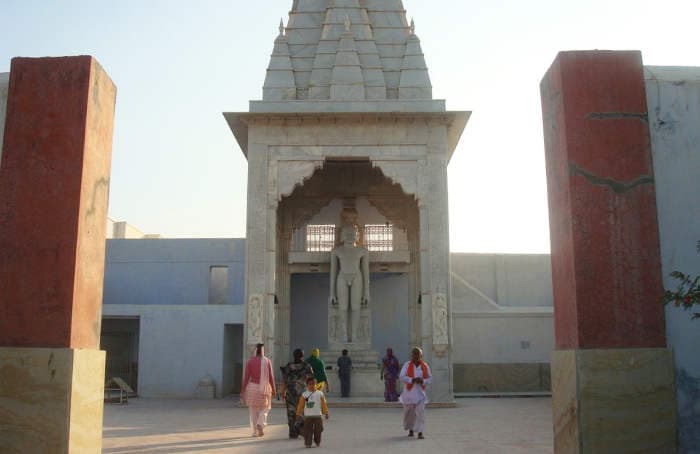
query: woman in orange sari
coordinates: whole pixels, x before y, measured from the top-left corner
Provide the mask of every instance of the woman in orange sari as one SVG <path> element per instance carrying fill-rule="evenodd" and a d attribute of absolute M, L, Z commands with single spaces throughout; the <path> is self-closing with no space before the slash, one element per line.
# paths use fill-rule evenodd
<path fill-rule="evenodd" d="M 241 392 L 241 402 L 248 406 L 249 411 L 251 430 L 252 428 L 254 437 L 262 437 L 264 434 L 264 429 L 267 424 L 267 417 L 271 408 L 272 398 L 276 393 L 275 385 L 271 362 L 269 358 L 264 356 L 264 344 L 256 344 L 256 355 L 249 359 L 246 365 L 244 375 Z"/>

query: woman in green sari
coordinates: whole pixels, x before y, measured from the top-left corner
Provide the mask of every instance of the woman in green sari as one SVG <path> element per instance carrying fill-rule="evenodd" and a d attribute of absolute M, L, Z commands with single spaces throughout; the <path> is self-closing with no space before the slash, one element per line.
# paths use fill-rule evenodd
<path fill-rule="evenodd" d="M 305 361 L 312 367 L 314 376 L 317 382 L 317 390 L 327 392 L 331 392 L 330 388 L 325 371 L 325 363 L 320 358 L 320 351 L 318 348 L 312 349 L 311 356 Z"/>

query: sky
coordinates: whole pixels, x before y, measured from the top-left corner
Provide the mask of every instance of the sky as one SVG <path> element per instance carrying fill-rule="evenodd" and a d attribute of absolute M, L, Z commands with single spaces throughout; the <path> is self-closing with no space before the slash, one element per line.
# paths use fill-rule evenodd
<path fill-rule="evenodd" d="M 122 0 L 113 2 L 89 0 L 0 0 L 0 72 L 10 71 L 10 58 L 89 54 L 95 56 L 118 87 L 113 150 L 109 216 L 115 220 L 128 222 L 146 233 L 158 233 L 166 237 L 245 237 L 247 163 L 221 114 L 226 111 L 248 111 L 248 100 L 261 98 L 264 78 L 280 18 L 286 21 L 293 0 Z M 474 112 L 448 168 L 450 199 L 450 240 L 452 252 L 545 253 L 550 252 L 539 83 L 559 50 L 642 50 L 645 65 L 700 66 L 697 27 L 700 5 L 697 0 L 646 1 L 642 0 L 403 0 L 410 19 L 414 17 L 428 65 L 436 99 L 446 99 L 448 110 L 466 110 Z"/>

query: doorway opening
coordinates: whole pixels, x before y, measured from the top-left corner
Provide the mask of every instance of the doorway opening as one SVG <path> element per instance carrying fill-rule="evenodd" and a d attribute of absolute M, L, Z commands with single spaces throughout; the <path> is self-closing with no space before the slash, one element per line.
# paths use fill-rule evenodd
<path fill-rule="evenodd" d="M 243 348 L 243 325 L 239 324 L 224 324 L 224 331 L 223 359 L 222 376 L 222 396 L 225 397 L 229 395 L 240 393 L 244 365 Z"/>
<path fill-rule="evenodd" d="M 103 318 L 100 341 L 100 349 L 106 351 L 106 366 L 105 377 L 107 381 L 117 377 L 125 381 L 134 391 L 138 393 L 138 369 L 140 322 L 139 317 L 113 317 Z"/>

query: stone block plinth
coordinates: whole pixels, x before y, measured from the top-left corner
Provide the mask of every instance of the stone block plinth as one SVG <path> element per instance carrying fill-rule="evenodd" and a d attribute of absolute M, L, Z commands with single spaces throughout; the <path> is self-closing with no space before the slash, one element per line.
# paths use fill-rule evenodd
<path fill-rule="evenodd" d="M 0 452 L 7 454 L 61 454 L 65 453 L 96 454 L 101 452 L 104 387 L 105 353 L 97 350 L 37 348 L 14 348 L 0 347 Z"/>
<path fill-rule="evenodd" d="M 556 453 L 578 454 L 591 453 L 603 454 L 648 453 L 676 453 L 676 417 L 674 372 L 672 352 L 666 348 L 629 349 L 558 350 L 554 352 L 551 365 L 552 371 L 554 445 Z"/>

